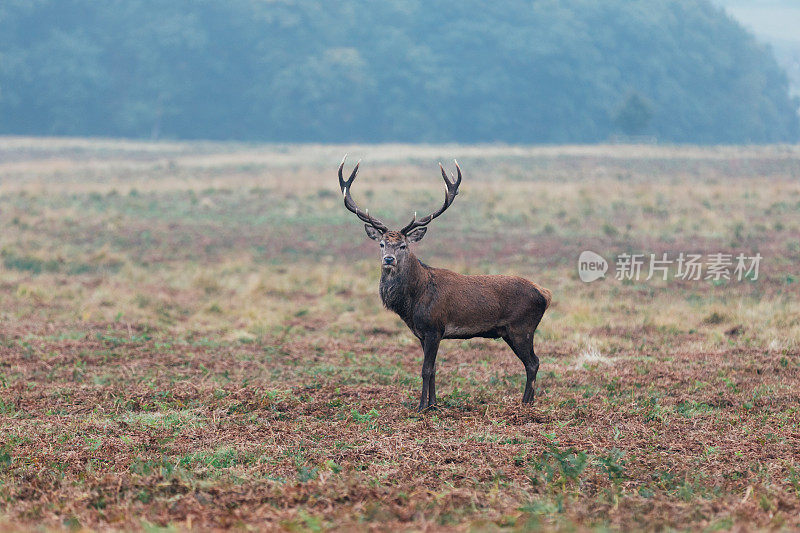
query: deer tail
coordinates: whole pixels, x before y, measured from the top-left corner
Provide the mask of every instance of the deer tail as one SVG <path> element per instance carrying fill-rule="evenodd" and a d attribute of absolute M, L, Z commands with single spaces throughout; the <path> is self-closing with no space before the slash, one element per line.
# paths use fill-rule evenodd
<path fill-rule="evenodd" d="M 548 289 L 534 283 L 534 286 L 538 292 L 542 295 L 545 300 L 546 305 L 545 306 L 545 311 L 550 306 L 552 299 L 552 292 Z"/>

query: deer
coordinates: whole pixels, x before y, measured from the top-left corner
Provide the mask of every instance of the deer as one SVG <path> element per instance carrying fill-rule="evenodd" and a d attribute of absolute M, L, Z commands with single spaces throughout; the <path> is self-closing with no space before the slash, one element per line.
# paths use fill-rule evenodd
<path fill-rule="evenodd" d="M 422 377 L 422 391 L 417 411 L 422 412 L 436 407 L 435 363 L 440 342 L 445 339 L 502 338 L 524 365 L 526 382 L 522 398 L 523 405 L 533 403 L 539 362 L 533 343 L 534 334 L 552 298 L 551 291 L 522 277 L 501 275 L 465 275 L 441 268 L 431 267 L 419 260 L 411 250 L 410 245 L 419 242 L 426 234 L 428 224 L 441 215 L 452 205 L 462 181 L 461 167 L 454 159 L 458 178 L 448 176 L 443 166 L 439 164 L 445 187 L 444 204 L 436 211 L 418 220 L 415 212 L 411 222 L 399 230 L 392 230 L 366 210 L 360 209 L 351 196 L 351 188 L 358 172 L 361 161 L 356 164 L 347 180 L 342 176 L 347 154 L 337 170 L 345 207 L 364 223 L 367 237 L 379 242 L 381 271 L 379 290 L 383 305 L 398 315 L 419 341 L 423 350 Z"/>

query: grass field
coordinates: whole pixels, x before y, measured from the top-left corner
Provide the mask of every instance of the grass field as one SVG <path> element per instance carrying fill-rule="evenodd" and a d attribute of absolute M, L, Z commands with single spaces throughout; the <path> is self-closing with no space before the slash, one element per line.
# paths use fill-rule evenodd
<path fill-rule="evenodd" d="M 525 529 L 798 529 L 800 521 L 800 147 L 753 148 L 420 146 L 276 146 L 2 138 L 0 142 L 0 531 L 35 527 L 109 529 L 272 527 L 288 529 Z M 441 202 L 442 186 L 436 163 L 457 157 L 465 172 L 460 196 L 415 249 L 425 262 L 465 273 L 520 274 L 553 290 L 554 299 L 535 337 L 541 364 L 534 406 L 520 405 L 525 372 L 502 340 L 444 341 L 438 359 L 439 409 L 417 415 L 422 350 L 403 323 L 380 305 L 378 251 L 354 216 L 342 208 L 335 170 L 344 151 L 365 159 L 352 195 L 393 226 L 405 224 L 414 211 L 429 212 Z M 679 253 L 763 255 L 758 280 L 616 280 L 613 258 L 621 253 Z M 577 257 L 590 249 L 612 261 L 607 279 L 585 284 L 578 279 Z"/>

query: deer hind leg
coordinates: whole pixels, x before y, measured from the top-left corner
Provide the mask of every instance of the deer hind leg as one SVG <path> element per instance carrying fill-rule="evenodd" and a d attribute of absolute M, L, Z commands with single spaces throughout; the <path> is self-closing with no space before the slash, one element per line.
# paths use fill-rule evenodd
<path fill-rule="evenodd" d="M 535 383 L 539 365 L 539 360 L 534 351 L 532 342 L 535 328 L 527 331 L 511 331 L 508 335 L 503 337 L 505 341 L 511 348 L 524 365 L 526 373 L 526 383 L 522 400 L 523 404 L 533 402 L 535 393 Z"/>

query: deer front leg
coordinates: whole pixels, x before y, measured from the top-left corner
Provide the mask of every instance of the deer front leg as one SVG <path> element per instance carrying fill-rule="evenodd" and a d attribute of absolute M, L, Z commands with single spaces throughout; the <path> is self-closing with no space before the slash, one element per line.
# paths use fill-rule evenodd
<path fill-rule="evenodd" d="M 421 340 L 424 353 L 424 359 L 422 369 L 422 391 L 418 411 L 422 412 L 427 409 L 432 407 L 436 404 L 435 381 L 435 362 L 441 337 L 441 335 L 433 333 L 428 333 Z"/>

